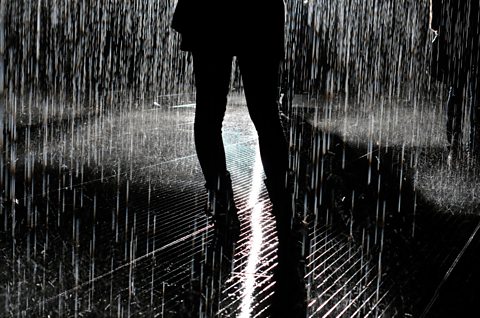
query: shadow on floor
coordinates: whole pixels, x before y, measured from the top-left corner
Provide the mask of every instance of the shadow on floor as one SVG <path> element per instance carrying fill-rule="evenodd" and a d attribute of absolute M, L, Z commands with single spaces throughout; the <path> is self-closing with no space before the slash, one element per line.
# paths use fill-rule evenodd
<path fill-rule="evenodd" d="M 362 148 L 345 144 L 338 136 L 311 128 L 313 132 L 310 139 L 307 179 L 311 186 L 308 193 L 310 209 L 331 218 L 332 225 L 339 228 L 355 242 L 364 249 L 377 266 L 383 293 L 389 293 L 390 316 L 435 317 L 465 317 L 479 312 L 477 304 L 480 293 L 480 234 L 476 233 L 480 220 L 479 216 L 438 213 L 413 187 L 414 170 L 410 164 L 416 155 L 412 149 L 379 148 L 375 146 Z"/>

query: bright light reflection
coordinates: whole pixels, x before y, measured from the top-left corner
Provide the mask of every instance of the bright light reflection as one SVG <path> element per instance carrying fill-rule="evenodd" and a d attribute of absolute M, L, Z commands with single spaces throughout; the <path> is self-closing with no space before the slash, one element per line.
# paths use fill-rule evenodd
<path fill-rule="evenodd" d="M 250 220 L 252 231 L 252 236 L 250 240 L 249 256 L 245 270 L 245 275 L 244 290 L 242 302 L 240 307 L 241 309 L 240 318 L 245 318 L 249 317 L 252 309 L 253 295 L 255 284 L 255 278 L 256 268 L 260 258 L 260 254 L 263 238 L 263 234 L 261 220 L 261 214 L 264 203 L 258 202 L 262 184 L 262 166 L 259 149 L 257 147 L 252 180 L 252 187 L 249 198 L 248 204 L 252 209 Z"/>

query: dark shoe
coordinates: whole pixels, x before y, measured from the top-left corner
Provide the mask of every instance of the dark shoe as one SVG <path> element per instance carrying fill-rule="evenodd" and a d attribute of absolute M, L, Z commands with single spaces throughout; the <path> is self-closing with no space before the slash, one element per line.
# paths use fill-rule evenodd
<path fill-rule="evenodd" d="M 301 225 L 293 224 L 289 237 L 282 239 L 280 234 L 277 254 L 278 256 L 278 263 L 274 271 L 275 286 L 274 293 L 272 300 L 272 317 L 290 317 L 295 318 L 306 317 L 307 309 L 307 298 L 305 277 L 306 269 L 304 251 L 303 249 L 305 245 L 303 241 L 304 234 L 304 230 Z"/>
<path fill-rule="evenodd" d="M 216 237 L 228 239 L 233 238 L 235 241 L 238 237 L 240 232 L 240 222 L 238 216 L 238 210 L 234 202 L 232 185 L 230 175 L 227 171 L 225 174 L 220 176 L 216 185 L 209 188 L 206 184 L 208 195 L 205 210 L 207 215 L 214 224 L 215 233 Z"/>
<path fill-rule="evenodd" d="M 290 183 L 272 182 L 265 180 L 266 187 L 273 206 L 272 211 L 275 217 L 278 240 L 278 247 L 277 251 L 278 259 L 278 263 L 274 273 L 274 277 L 276 282 L 274 294 L 272 301 L 272 317 L 305 317 L 307 306 L 305 276 L 305 249 L 307 238 L 307 227 L 305 222 L 295 213 L 293 195 L 293 186 L 289 187 Z"/>
<path fill-rule="evenodd" d="M 305 287 L 305 265 L 303 260 L 297 262 L 291 261 L 284 262 L 280 261 L 274 271 L 275 286 L 271 306 L 271 317 L 283 317 L 302 318 L 306 317 L 307 309 L 307 297 Z"/>

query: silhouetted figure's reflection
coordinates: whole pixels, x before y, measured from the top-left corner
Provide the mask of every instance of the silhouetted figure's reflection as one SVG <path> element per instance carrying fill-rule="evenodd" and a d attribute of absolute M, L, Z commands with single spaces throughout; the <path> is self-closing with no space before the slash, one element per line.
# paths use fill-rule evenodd
<path fill-rule="evenodd" d="M 430 27 L 436 34 L 433 49 L 434 64 L 432 70 L 432 75 L 446 84 L 450 86 L 446 110 L 447 118 L 447 140 L 449 144 L 449 160 L 459 158 L 462 139 L 462 122 L 467 116 L 470 123 L 468 146 L 467 151 L 471 158 L 479 160 L 480 154 L 480 77 L 479 69 L 480 61 L 479 47 L 480 37 L 480 16 L 478 0 L 430 0 Z"/>
<path fill-rule="evenodd" d="M 201 1 L 197 0 L 179 0 L 175 12 L 172 25 L 182 36 L 182 49 L 192 53 L 197 92 L 194 131 L 197 154 L 206 182 L 205 186 L 208 192 L 207 213 L 212 216 L 215 230 L 221 241 L 228 237 L 238 236 L 239 224 L 233 194 L 230 176 L 226 166 L 224 147 L 221 132 L 227 101 L 233 56 L 237 57 L 243 81 L 245 95 L 250 116 L 258 133 L 261 157 L 265 173 L 267 177 L 265 181 L 275 215 L 279 241 L 278 257 L 279 261 L 275 275 L 277 279 L 275 298 L 275 303 L 283 306 L 272 306 L 280 312 L 281 317 L 305 317 L 304 260 L 297 242 L 301 240 L 292 209 L 292 193 L 288 175 L 288 146 L 280 120 L 278 105 L 279 89 L 279 67 L 284 54 L 284 4 L 282 0 L 244 0 L 240 1 L 222 0 Z"/>

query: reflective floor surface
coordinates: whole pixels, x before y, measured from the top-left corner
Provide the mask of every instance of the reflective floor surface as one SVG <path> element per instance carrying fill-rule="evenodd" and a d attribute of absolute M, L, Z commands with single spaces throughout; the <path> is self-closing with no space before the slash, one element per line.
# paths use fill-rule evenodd
<path fill-rule="evenodd" d="M 203 211 L 206 195 L 193 144 L 194 103 L 167 104 L 150 103 L 103 116 L 86 114 L 73 120 L 41 120 L 38 125 L 26 124 L 17 126 L 17 163 L 2 172 L 5 189 L 0 212 L 0 306 L 4 316 L 31 317 L 35 316 L 178 317 L 185 306 L 198 306 L 198 317 L 268 317 L 274 288 L 273 270 L 276 265 L 276 232 L 269 199 L 266 192 L 255 132 L 243 104 L 229 106 L 223 130 L 228 162 L 241 224 L 240 237 L 235 246 L 233 259 L 197 297 L 185 297 L 194 279 L 205 272 L 205 254 L 214 239 L 212 228 Z M 476 216 L 438 215 L 409 182 L 409 162 L 416 154 L 372 145 L 368 148 L 343 142 L 340 137 L 310 124 L 311 109 L 297 104 L 287 124 L 291 136 L 292 165 L 296 170 L 297 211 L 308 224 L 306 285 L 309 317 L 340 317 L 443 316 L 471 310 L 479 296 L 480 246 Z"/>

